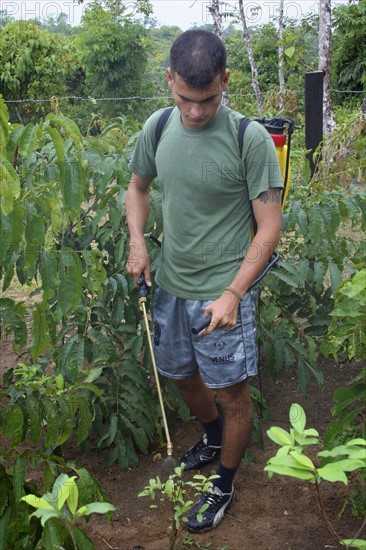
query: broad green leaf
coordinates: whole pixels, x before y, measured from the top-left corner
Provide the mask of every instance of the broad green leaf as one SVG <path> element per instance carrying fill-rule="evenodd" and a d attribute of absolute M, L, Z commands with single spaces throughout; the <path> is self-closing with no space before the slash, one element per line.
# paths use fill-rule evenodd
<path fill-rule="evenodd" d="M 76 509 L 78 500 L 78 492 L 77 487 L 75 482 L 76 476 L 71 476 L 73 477 L 68 478 L 63 482 L 61 486 L 58 486 L 57 510 L 60 511 L 64 505 L 67 500 L 70 500 L 71 505 Z"/>
<path fill-rule="evenodd" d="M 52 340 L 49 331 L 48 322 L 47 322 L 45 310 L 43 306 L 39 304 L 35 304 L 32 314 L 32 334 L 31 355 L 34 362 L 39 358 L 44 351 L 52 346 Z"/>
<path fill-rule="evenodd" d="M 0 550 L 7 550 L 8 547 L 7 542 L 8 544 L 9 532 L 9 526 L 11 518 L 11 506 L 8 506 L 4 512 L 0 517 Z"/>
<path fill-rule="evenodd" d="M 59 437 L 56 443 L 55 442 L 55 447 L 59 447 L 69 439 L 73 431 L 74 427 L 74 420 L 72 411 L 68 401 L 66 398 L 60 395 L 57 399 L 57 403 L 60 411 L 61 425 L 61 432 Z"/>
<path fill-rule="evenodd" d="M 337 289 L 339 286 L 342 280 L 342 274 L 340 270 L 337 265 L 333 262 L 332 261 L 329 265 L 329 272 L 332 290 L 334 295 L 336 294 Z"/>
<path fill-rule="evenodd" d="M 347 441 L 345 445 L 348 447 L 349 446 L 357 445 L 366 446 L 366 440 L 362 438 L 357 438 Z"/>
<path fill-rule="evenodd" d="M 304 469 L 298 469 L 291 467 L 280 465 L 274 465 L 270 464 L 265 467 L 264 471 L 276 473 L 280 475 L 284 475 L 300 479 L 309 480 L 314 479 L 314 476 L 315 475 Z"/>
<path fill-rule="evenodd" d="M 1 206 L 1 210 L 4 216 L 6 216 L 12 212 L 13 208 L 14 201 L 19 197 L 20 193 L 20 182 L 19 177 L 17 173 L 9 161 L 4 156 L 0 155 L 0 186 Z"/>
<path fill-rule="evenodd" d="M 273 440 L 273 441 L 279 445 L 292 445 L 292 442 L 291 437 L 289 433 L 283 429 L 279 427 L 271 427 L 267 432 L 268 437 Z"/>
<path fill-rule="evenodd" d="M 296 430 L 301 434 L 302 434 L 305 428 L 306 424 L 306 415 L 304 409 L 299 404 L 295 403 L 291 405 L 289 415 L 290 422 L 291 424 L 294 428 Z"/>
<path fill-rule="evenodd" d="M 294 55 L 296 50 L 294 46 L 292 46 L 285 49 L 284 52 L 287 57 L 291 59 Z"/>
<path fill-rule="evenodd" d="M 326 464 L 325 466 L 317 470 L 319 475 L 324 479 L 328 481 L 341 481 L 346 484 L 348 484 L 348 480 L 344 472 L 350 472 L 364 467 L 364 463 L 362 460 L 352 459 L 345 459 L 334 462 Z"/>
<path fill-rule="evenodd" d="M 50 398 L 43 396 L 42 399 L 42 404 L 44 411 L 45 416 L 47 423 L 47 431 L 44 443 L 45 448 L 53 446 L 57 440 L 59 436 L 60 430 L 60 419 L 59 415 L 58 410 L 55 404 Z"/>
<path fill-rule="evenodd" d="M 89 515 L 93 513 L 104 514 L 108 512 L 114 511 L 116 509 L 115 506 L 110 503 L 106 502 L 95 502 L 86 505 L 82 507 L 77 511 L 76 516 L 77 517 Z"/>
<path fill-rule="evenodd" d="M 21 499 L 31 506 L 38 509 L 52 510 L 55 511 L 55 508 L 47 501 L 42 497 L 38 497 L 35 495 L 31 494 L 23 497 Z"/>
<path fill-rule="evenodd" d="M 81 133 L 76 123 L 72 120 L 64 116 L 60 116 L 51 114 L 47 116 L 47 118 L 53 126 L 59 126 L 64 129 L 66 133 L 73 141 L 76 145 L 81 146 L 83 142 L 83 138 Z"/>
<path fill-rule="evenodd" d="M 34 149 L 36 143 L 37 125 L 32 125 L 34 124 L 29 123 L 24 129 L 20 137 L 19 142 L 19 154 L 24 157 L 27 158 L 30 156 Z"/>
<path fill-rule="evenodd" d="M 63 542 L 60 533 L 62 532 L 62 528 L 58 520 L 52 517 L 49 522 L 48 520 L 44 526 L 42 538 L 45 550 L 54 550 L 59 548 L 63 548 Z"/>
<path fill-rule="evenodd" d="M 311 470 L 315 470 L 315 467 L 313 463 L 306 455 L 300 454 L 295 451 L 291 451 L 290 453 L 293 458 L 300 464 L 306 468 Z"/>
<path fill-rule="evenodd" d="M 76 252 L 71 249 L 63 249 L 59 255 L 59 267 L 60 283 L 58 295 L 58 298 L 62 313 L 65 315 L 71 310 L 75 308 L 78 304 L 82 294 L 82 267 L 80 259 Z"/>
<path fill-rule="evenodd" d="M 76 397 L 78 402 L 79 416 L 79 422 L 77 430 L 78 444 L 79 444 L 86 440 L 89 434 L 90 429 L 92 424 L 93 417 L 92 413 L 90 409 L 91 407 L 88 402 L 87 398 L 82 395 L 77 395 Z"/>
<path fill-rule="evenodd" d="M 75 528 L 74 533 L 74 537 L 78 546 L 79 550 L 95 550 L 95 546 L 94 545 L 90 540 L 87 535 L 83 530 L 79 528 Z"/>
<path fill-rule="evenodd" d="M 72 220 L 78 215 L 83 197 L 84 186 L 85 182 L 81 161 L 76 158 L 72 160 L 65 159 L 64 164 L 64 168 L 65 178 L 63 190 L 63 203 L 66 212 Z"/>
<path fill-rule="evenodd" d="M 366 550 L 366 540 L 358 539 L 344 539 L 340 541 L 340 544 L 344 545 L 350 548 L 355 548 L 359 550 Z"/>
<path fill-rule="evenodd" d="M 28 412 L 29 424 L 29 436 L 31 441 L 35 446 L 38 442 L 41 434 L 42 428 L 42 421 L 41 410 L 38 399 L 35 398 L 33 394 L 29 394 L 26 399 L 26 404 Z"/>
<path fill-rule="evenodd" d="M 25 414 L 21 405 L 16 403 L 9 407 L 8 407 L 5 418 L 5 427 L 4 432 L 6 436 L 11 438 L 11 443 L 14 447 L 18 445 L 24 440 L 26 429 L 26 419 Z"/>
<path fill-rule="evenodd" d="M 64 186 L 65 177 L 64 162 L 65 153 L 64 148 L 64 143 L 62 138 L 58 130 L 49 126 L 48 125 L 45 129 L 50 135 L 54 143 L 57 158 L 58 166 L 60 173 L 60 186 L 61 192 L 63 192 Z"/>

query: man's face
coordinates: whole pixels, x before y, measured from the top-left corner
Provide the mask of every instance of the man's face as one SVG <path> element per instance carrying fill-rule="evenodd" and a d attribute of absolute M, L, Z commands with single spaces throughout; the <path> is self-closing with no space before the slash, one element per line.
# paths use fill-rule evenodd
<path fill-rule="evenodd" d="M 167 70 L 167 79 L 169 87 L 172 92 L 173 98 L 180 112 L 183 125 L 188 128 L 193 129 L 200 129 L 204 127 L 215 118 L 221 103 L 223 91 L 226 90 L 229 77 L 229 70 L 225 71 L 224 75 L 217 75 L 213 80 L 211 84 L 204 88 L 195 88 L 190 86 L 177 74 L 172 74 L 170 67 Z"/>

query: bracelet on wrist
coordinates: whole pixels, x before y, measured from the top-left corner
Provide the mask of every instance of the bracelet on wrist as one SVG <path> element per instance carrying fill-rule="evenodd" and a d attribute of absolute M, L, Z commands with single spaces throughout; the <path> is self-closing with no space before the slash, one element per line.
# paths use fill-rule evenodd
<path fill-rule="evenodd" d="M 233 294 L 234 294 L 241 302 L 245 294 L 241 294 L 238 290 L 231 286 L 228 286 L 223 290 L 231 292 Z"/>

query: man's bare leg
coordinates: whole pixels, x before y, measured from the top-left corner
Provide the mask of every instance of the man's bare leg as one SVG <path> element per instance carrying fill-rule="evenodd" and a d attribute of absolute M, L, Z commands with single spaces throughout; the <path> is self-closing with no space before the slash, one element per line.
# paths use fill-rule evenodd
<path fill-rule="evenodd" d="M 226 468 L 237 468 L 244 454 L 245 449 L 249 441 L 251 434 L 253 422 L 253 414 L 250 393 L 249 379 L 233 386 L 217 390 L 217 395 L 223 410 L 224 420 L 224 426 L 220 461 Z"/>
<path fill-rule="evenodd" d="M 205 386 L 199 374 L 198 374 L 190 378 L 182 380 L 173 380 L 179 390 L 185 402 L 190 409 L 193 415 L 202 423 L 209 423 L 213 421 L 217 418 L 218 412 L 212 390 Z"/>

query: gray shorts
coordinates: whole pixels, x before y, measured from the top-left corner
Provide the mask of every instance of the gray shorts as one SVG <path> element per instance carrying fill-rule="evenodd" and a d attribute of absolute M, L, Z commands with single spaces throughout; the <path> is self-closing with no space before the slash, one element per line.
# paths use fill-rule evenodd
<path fill-rule="evenodd" d="M 165 376 L 176 379 L 184 379 L 189 378 L 199 373 L 208 388 L 224 388 L 235 384 L 257 374 L 258 355 L 256 341 L 256 322 L 255 317 L 258 292 L 254 290 L 247 292 L 238 307 L 238 318 L 236 326 L 226 331 L 220 328 L 216 329 L 210 335 L 202 336 L 192 334 L 191 328 L 199 323 L 204 317 L 204 309 L 212 301 L 187 300 L 173 296 L 156 286 L 154 305 L 154 352 L 158 371 Z"/>

